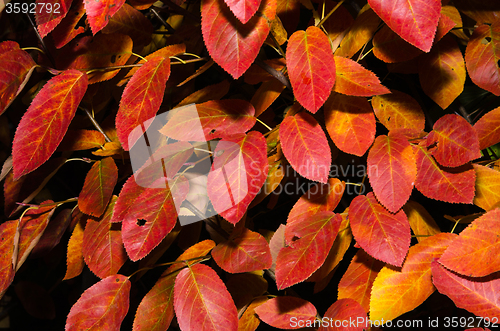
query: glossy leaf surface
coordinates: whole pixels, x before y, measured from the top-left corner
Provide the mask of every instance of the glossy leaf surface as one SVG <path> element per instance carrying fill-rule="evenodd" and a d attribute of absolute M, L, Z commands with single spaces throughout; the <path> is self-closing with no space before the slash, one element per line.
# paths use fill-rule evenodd
<path fill-rule="evenodd" d="M 174 289 L 174 305 L 175 311 L 179 325 L 182 330 L 223 330 L 236 330 L 238 327 L 238 318 L 236 308 L 232 299 L 223 282 L 211 268 L 202 264 L 197 264 L 181 271 L 176 278 Z"/>
<path fill-rule="evenodd" d="M 74 70 L 68 70 L 53 78 L 45 85 L 32 102 L 17 128 L 13 143 L 13 159 L 14 175 L 16 179 L 34 170 L 48 160 L 62 140 L 81 100 L 87 88 L 87 74 Z M 39 121 L 39 118 L 44 118 L 44 121 Z"/>
<path fill-rule="evenodd" d="M 323 183 L 327 183 L 331 161 L 331 153 L 326 136 L 317 121 L 308 113 L 302 112 L 293 116 L 289 116 L 281 123 L 279 133 L 282 149 L 285 156 L 295 170 L 303 177 Z"/>
<path fill-rule="evenodd" d="M 349 209 L 349 216 L 351 228 L 355 239 L 362 248 L 373 257 L 387 263 L 397 266 L 401 266 L 407 253 L 410 243 L 411 238 L 410 227 L 406 216 L 402 210 L 394 214 L 389 212 L 376 200 L 374 195 L 370 192 L 365 196 L 357 196 L 351 203 Z"/>
<path fill-rule="evenodd" d="M 261 2 L 260 0 L 224 0 L 231 10 L 236 17 L 244 24 L 248 22 L 251 18 L 257 11 Z"/>
<path fill-rule="evenodd" d="M 88 330 L 102 330 L 106 329 L 113 330 L 119 330 L 122 322 L 129 308 L 129 296 L 131 284 L 127 277 L 120 275 L 112 275 L 100 281 L 87 289 L 81 296 L 71 309 L 66 321 L 65 331 Z"/>
<path fill-rule="evenodd" d="M 368 169 L 368 176 L 375 195 L 380 202 L 384 206 L 391 212 L 395 213 L 403 206 L 410 197 L 417 174 L 416 169 L 416 160 L 411 146 L 407 140 L 402 135 L 389 133 L 388 136 L 381 135 L 377 137 L 369 152 L 367 161 Z"/>
<path fill-rule="evenodd" d="M 305 31 L 296 31 L 289 39 L 287 49 L 286 57 L 288 72 L 295 96 L 301 105 L 312 113 L 316 113 L 320 107 L 324 104 L 330 94 L 335 82 L 335 62 L 327 36 L 318 27 L 310 27 Z"/>
<path fill-rule="evenodd" d="M 441 4 L 439 1 L 429 0 L 399 0 L 395 1 L 385 0 L 369 0 L 370 7 L 375 11 L 390 28 L 408 42 L 426 52 L 430 50 L 433 42 L 440 16 Z"/>

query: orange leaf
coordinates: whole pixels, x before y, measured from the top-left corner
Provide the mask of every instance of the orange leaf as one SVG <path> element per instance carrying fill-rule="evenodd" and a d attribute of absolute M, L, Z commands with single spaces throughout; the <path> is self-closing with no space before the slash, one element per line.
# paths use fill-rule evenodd
<path fill-rule="evenodd" d="M 297 239 L 279 251 L 276 263 L 276 282 L 278 289 L 286 288 L 305 280 L 323 264 L 332 246 L 339 229 L 342 219 L 340 215 L 327 211 L 323 211 L 315 214 L 311 217 L 293 224 L 292 229 L 286 227 L 286 231 L 292 233 Z"/>
<path fill-rule="evenodd" d="M 251 131 L 247 134 L 235 134 L 231 139 L 221 140 L 218 144 L 214 152 L 215 155 L 212 167 L 208 175 L 207 189 L 208 195 L 215 209 L 218 213 L 232 224 L 236 224 L 244 215 L 250 203 L 257 194 L 265 181 L 268 173 L 268 166 L 266 154 L 266 141 L 262 134 L 256 131 Z"/>
<path fill-rule="evenodd" d="M 477 133 L 479 140 L 480 149 L 482 150 L 487 148 L 500 142 L 500 107 L 497 107 L 480 118 L 475 124 L 473 128 Z"/>
<path fill-rule="evenodd" d="M 263 304 L 268 301 L 268 296 L 261 296 L 254 299 L 251 303 L 246 309 L 242 316 L 240 318 L 238 324 L 238 331 L 255 331 L 259 325 L 260 321 L 255 312 L 255 308 Z"/>
<path fill-rule="evenodd" d="M 84 0 L 85 9 L 88 21 L 92 31 L 93 35 L 95 35 L 107 25 L 110 19 L 114 14 L 118 12 L 125 2 L 125 0 Z"/>
<path fill-rule="evenodd" d="M 380 96 L 374 96 L 371 101 L 371 104 L 378 119 L 388 130 L 407 129 L 411 129 L 421 131 L 425 129 L 425 116 L 418 102 L 408 94 L 395 90 L 391 90 L 391 94 L 388 94 Z"/>
<path fill-rule="evenodd" d="M 348 298 L 338 300 L 328 308 L 323 318 L 328 318 L 326 326 L 322 325 L 317 331 L 336 331 L 342 329 L 352 331 L 362 331 L 366 329 L 364 324 L 362 321 L 368 322 L 366 311 L 356 300 Z M 351 321 L 356 321 L 355 323 L 351 323 Z"/>
<path fill-rule="evenodd" d="M 497 273 L 481 278 L 471 278 L 458 275 L 448 270 L 435 259 L 431 265 L 433 283 L 440 293 L 446 295 L 454 302 L 457 307 L 462 308 L 478 316 L 486 318 L 493 323 L 500 318 L 500 300 L 498 293 L 500 286 L 500 281 L 499 274 Z"/>
<path fill-rule="evenodd" d="M 500 239 L 498 236 L 499 230 L 500 209 L 496 208 L 473 221 L 467 228 L 460 233 L 458 238 L 454 241 L 442 255 L 439 262 L 450 270 L 469 277 L 481 277 L 489 275 L 500 270 Z"/>
<path fill-rule="evenodd" d="M 194 92 L 182 100 L 177 106 L 178 107 L 184 106 L 188 105 L 192 103 L 200 104 L 206 102 L 214 100 L 218 100 L 225 96 L 229 92 L 230 84 L 228 80 L 224 80 L 217 84 L 210 85 Z"/>
<path fill-rule="evenodd" d="M 146 130 L 148 126 L 146 121 L 151 119 L 158 111 L 162 102 L 167 80 L 170 75 L 170 61 L 168 57 L 157 57 L 150 59 L 139 68 L 128 83 L 123 92 L 116 120 L 117 135 L 124 149 L 128 150 L 135 144 L 137 140 Z"/>
<path fill-rule="evenodd" d="M 112 158 L 108 157 L 94 163 L 91 169 L 87 174 L 84 185 L 78 199 L 78 203 L 79 209 L 84 213 L 96 217 L 100 217 L 104 212 L 110 200 L 118 178 L 118 170 Z"/>
<path fill-rule="evenodd" d="M 79 220 L 78 220 L 74 228 L 71 236 L 68 243 L 67 250 L 67 268 L 65 276 L 63 280 L 71 279 L 80 275 L 82 271 L 85 264 L 84 258 L 82 250 L 83 245 L 84 229 L 85 226 L 83 217 Z"/>
<path fill-rule="evenodd" d="M 454 114 L 447 114 L 439 119 L 434 125 L 433 130 L 427 137 L 426 141 L 426 145 L 431 151 L 437 162 L 441 165 L 447 167 L 457 167 L 477 158 L 481 157 L 479 146 L 479 141 L 476 133 L 472 127 L 465 119 L 458 115 Z M 436 144 L 435 148 L 429 147 Z"/>
<path fill-rule="evenodd" d="M 350 298 L 355 300 L 361 304 L 365 311 L 369 311 L 370 296 L 373 283 L 377 275 L 384 265 L 384 263 L 373 258 L 360 248 L 353 258 L 347 270 L 342 277 L 338 285 L 338 299 Z"/>
<path fill-rule="evenodd" d="M 266 81 L 261 84 L 253 96 L 250 102 L 255 108 L 255 116 L 257 117 L 270 107 L 273 102 L 280 96 L 285 87 L 281 82 L 276 79 L 271 79 L 273 80 Z"/>
<path fill-rule="evenodd" d="M 282 149 L 285 156 L 295 171 L 305 178 L 323 183 L 327 183 L 331 161 L 331 151 L 326 136 L 324 132 L 316 120 L 309 114 L 304 111 L 293 116 L 286 117 L 280 126 L 279 133 Z"/>
<path fill-rule="evenodd" d="M 373 284 L 370 302 L 370 318 L 373 320 L 392 320 L 407 312 L 412 310 L 424 302 L 435 290 L 431 278 L 431 263 L 434 259 L 439 257 L 457 236 L 449 233 L 441 233 L 428 238 L 410 248 L 408 255 L 401 269 L 396 269 L 385 267 L 379 272 Z"/>
<path fill-rule="evenodd" d="M 95 148 L 99 148 L 106 143 L 105 138 L 101 133 L 95 130 L 68 130 L 67 133 L 59 145 L 56 151 L 77 151 L 90 149 Z"/>
<path fill-rule="evenodd" d="M 77 57 L 69 66 L 69 68 L 85 71 L 93 69 L 125 65 L 131 55 L 133 44 L 132 40 L 128 35 L 120 34 L 99 34 L 94 37 L 83 37 L 78 44 L 82 44 L 82 48 L 86 47 L 85 52 Z M 95 71 L 88 74 L 89 84 L 95 83 L 111 79 L 118 74 L 119 69 L 110 71 Z"/>
<path fill-rule="evenodd" d="M 500 172 L 496 170 L 477 164 L 473 164 L 476 176 L 475 188 L 476 192 L 474 198 L 473 203 L 479 207 L 485 210 L 489 210 L 493 208 L 500 200 Z"/>
<path fill-rule="evenodd" d="M 231 297 L 224 284 L 215 271 L 209 267 L 203 264 L 197 264 L 182 270 L 176 277 L 174 289 L 174 306 L 177 320 L 181 329 L 185 331 L 211 330 L 216 331 L 230 331 L 237 330 L 238 326 L 238 321 L 237 310 Z"/>
<path fill-rule="evenodd" d="M 416 160 L 410 143 L 400 134 L 390 132 L 388 136 L 382 135 L 378 136 L 370 149 L 367 160 L 368 169 L 368 176 L 375 195 L 380 202 L 385 207 L 391 212 L 395 213 L 403 206 L 410 197 L 417 174 L 416 165 Z"/>
<path fill-rule="evenodd" d="M 90 330 L 94 331 L 103 330 L 119 330 L 122 322 L 129 309 L 129 296 L 131 284 L 128 278 L 122 275 L 112 275 L 100 281 L 87 289 L 72 307 L 66 321 L 65 331 L 71 331 Z"/>
<path fill-rule="evenodd" d="M 358 63 L 352 60 L 343 57 L 335 56 L 336 78 L 334 89 L 336 92 L 348 95 L 359 96 L 370 96 L 390 93 L 389 89 L 383 86 L 377 76 L 372 72 L 366 69 Z"/>
<path fill-rule="evenodd" d="M 320 107 L 324 104 L 330 94 L 335 82 L 335 62 L 328 37 L 318 27 L 312 26 L 305 31 L 297 31 L 290 36 L 286 52 L 286 59 L 289 77 L 293 88 L 294 96 L 301 105 L 312 113 L 316 113 Z"/>
<path fill-rule="evenodd" d="M 419 243 L 427 237 L 425 236 L 432 236 L 441 232 L 438 226 L 432 217 L 423 206 L 418 203 L 414 201 L 410 200 L 403 206 L 403 210 L 407 216 L 411 228 L 416 237 Z"/>
<path fill-rule="evenodd" d="M 249 272 L 258 270 L 269 269 L 272 264 L 272 259 L 268 243 L 263 236 L 256 232 L 251 231 L 245 228 L 242 233 L 235 236 L 231 236 L 228 241 L 222 242 L 215 247 L 212 252 L 212 256 L 217 264 L 223 269 L 228 272 L 233 273 Z"/>
<path fill-rule="evenodd" d="M 415 147 L 415 152 L 417 164 L 417 177 L 415 183 L 415 187 L 423 194 L 429 198 L 452 203 L 472 203 L 474 197 L 475 175 L 474 171 L 471 166 L 467 165 L 462 167 L 453 169 L 449 168 L 445 169 L 439 166 L 427 149 L 421 145 Z"/>
<path fill-rule="evenodd" d="M 460 95 L 463 90 L 466 77 L 465 63 L 462 54 L 458 45 L 451 35 L 445 37 L 434 46 L 430 53 L 426 54 L 420 58 L 419 67 L 419 77 L 422 88 L 424 92 L 442 108 L 445 109 Z"/>
<path fill-rule="evenodd" d="M 379 204 L 374 195 L 370 192 L 365 196 L 361 195 L 353 199 L 349 208 L 349 216 L 352 232 L 358 244 L 368 253 L 375 258 L 395 266 L 401 266 L 408 251 L 410 245 L 411 235 L 410 227 L 406 216 L 402 210 L 394 214 L 386 210 L 383 206 Z"/>
<path fill-rule="evenodd" d="M 500 95 L 500 64 L 497 62 L 500 61 L 500 20 L 490 25 L 481 25 L 475 29 L 467 45 L 465 56 L 468 74 L 473 82 L 480 87 L 498 96 Z"/>
<path fill-rule="evenodd" d="M 325 116 L 326 128 L 332 140 L 339 149 L 347 153 L 362 156 L 368 149 L 373 142 L 376 128 L 375 117 L 371 108 L 366 98 L 349 96 L 333 93 L 325 105 Z"/>
<path fill-rule="evenodd" d="M 381 21 L 379 17 L 375 13 L 367 3 L 361 10 L 354 22 L 341 42 L 340 45 L 335 52 L 335 55 L 349 58 L 353 57 L 363 46 L 365 44 L 371 40 Z"/>
<path fill-rule="evenodd" d="M 14 180 L 34 170 L 48 160 L 62 140 L 81 100 L 87 88 L 87 76 L 82 72 L 75 70 L 67 70 L 50 80 L 35 97 L 17 128 L 12 147 Z"/>
<path fill-rule="evenodd" d="M 458 9 L 465 14 L 471 18 L 479 23 L 493 23 L 500 19 L 500 11 L 498 5 L 499 3 L 480 0 L 454 0 L 453 2 Z"/>
<path fill-rule="evenodd" d="M 280 296 L 269 300 L 254 309 L 261 320 L 270 325 L 276 328 L 285 329 L 295 329 L 298 327 L 312 326 L 317 314 L 316 308 L 309 302 L 297 297 L 285 296 Z"/>

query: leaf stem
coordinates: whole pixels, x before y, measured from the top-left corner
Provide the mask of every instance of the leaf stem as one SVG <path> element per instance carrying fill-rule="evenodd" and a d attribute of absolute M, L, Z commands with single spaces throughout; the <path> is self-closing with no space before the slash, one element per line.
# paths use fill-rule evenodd
<path fill-rule="evenodd" d="M 270 131 L 274 130 L 258 118 L 255 119 L 264 126 Z"/>
<path fill-rule="evenodd" d="M 195 264 L 200 263 L 208 260 L 212 257 L 208 255 L 205 256 L 197 257 L 184 260 L 168 262 L 154 265 L 146 267 L 141 268 L 132 273 L 128 278 L 129 279 L 139 272 L 150 270 L 155 268 L 160 267 L 177 264 L 180 263 L 185 263 L 186 265 L 181 268 L 174 271 L 175 272 L 179 271 L 184 268 L 190 265 L 188 262 L 193 261 L 200 260 L 193 264 Z"/>
<path fill-rule="evenodd" d="M 182 62 L 171 62 L 171 65 L 178 64 L 186 64 L 198 62 L 204 61 L 208 61 L 209 60 L 205 57 L 202 57 L 200 58 L 188 60 L 182 60 Z"/>
<path fill-rule="evenodd" d="M 90 120 L 94 126 L 104 137 L 107 142 L 112 142 L 112 141 L 103 130 L 92 115 L 88 109 L 80 106 L 79 108 L 85 111 L 85 112 Z"/>
<path fill-rule="evenodd" d="M 25 51 L 28 50 L 35 50 L 45 55 L 47 54 L 42 50 L 40 48 L 34 47 L 23 47 L 25 48 L 20 48 Z"/>
<path fill-rule="evenodd" d="M 341 0 L 326 16 L 321 19 L 321 20 L 317 25 L 317 27 L 321 27 L 328 18 L 343 4 L 344 0 Z"/>

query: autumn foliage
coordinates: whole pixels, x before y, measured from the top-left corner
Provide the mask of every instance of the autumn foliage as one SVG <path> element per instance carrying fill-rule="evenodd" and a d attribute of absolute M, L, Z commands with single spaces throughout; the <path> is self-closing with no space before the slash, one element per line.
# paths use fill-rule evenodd
<path fill-rule="evenodd" d="M 405 321 L 421 321 L 424 329 L 437 319 L 441 328 L 482 329 L 500 323 L 500 17 L 500 2 L 476 0 L 223 0 L 39 0 L 25 5 L 0 0 L 0 133 L 3 191 L 3 218 L 0 224 L 0 298 L 29 319 L 12 313 L 12 323 L 21 329 L 54 330 L 218 330 L 292 329 L 308 326 L 321 330 L 371 330 Z M 148 149 L 150 158 L 137 165 L 133 152 Z M 156 146 L 142 145 L 145 132 L 159 139 Z M 180 216 L 204 219 L 190 224 L 180 223 Z M 203 175 L 197 168 L 204 159 L 211 164 Z M 357 320 L 356 326 L 341 322 Z"/>

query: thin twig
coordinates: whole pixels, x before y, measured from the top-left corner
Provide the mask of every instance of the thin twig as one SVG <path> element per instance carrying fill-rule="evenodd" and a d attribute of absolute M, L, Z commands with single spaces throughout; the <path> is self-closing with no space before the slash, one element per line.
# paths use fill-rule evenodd
<path fill-rule="evenodd" d="M 91 121 L 94 126 L 104 137 L 107 142 L 112 142 L 112 141 L 103 130 L 94 118 L 88 109 L 80 106 L 79 108 L 85 111 L 85 112 Z"/>
<path fill-rule="evenodd" d="M 176 32 L 175 31 L 159 14 L 154 8 L 155 7 L 151 7 L 150 10 L 158 19 L 167 30 L 168 32 L 172 34 Z"/>
<path fill-rule="evenodd" d="M 45 54 L 49 60 L 53 67 L 55 67 L 55 62 L 53 58 L 49 52 L 43 40 L 43 39 L 39 33 L 36 26 L 28 12 L 26 15 L 28 18 L 42 46 L 43 50 Z"/>

